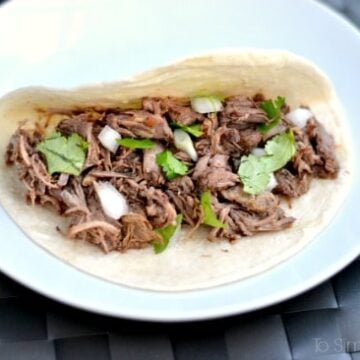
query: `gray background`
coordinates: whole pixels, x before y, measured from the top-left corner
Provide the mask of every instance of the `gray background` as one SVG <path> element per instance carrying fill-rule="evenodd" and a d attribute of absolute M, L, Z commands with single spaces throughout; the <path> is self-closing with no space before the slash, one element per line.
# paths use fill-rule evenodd
<path fill-rule="evenodd" d="M 28 360 L 129 359 L 164 360 L 177 359 L 220 360 L 224 359 L 267 360 L 313 359 L 326 360 L 360 360 L 360 261 L 357 260 L 341 273 L 313 290 L 292 300 L 264 310 L 244 315 L 212 321 L 178 324 L 145 323 L 102 317 L 68 307 L 49 300 L 34 293 L 15 283 L 0 273 L 0 360 Z M 322 0 L 341 12 L 360 27 L 360 0 Z"/>

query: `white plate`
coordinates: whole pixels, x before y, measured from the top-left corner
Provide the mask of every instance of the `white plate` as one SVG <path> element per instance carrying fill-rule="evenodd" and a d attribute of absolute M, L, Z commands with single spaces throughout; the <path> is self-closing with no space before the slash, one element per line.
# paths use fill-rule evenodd
<path fill-rule="evenodd" d="M 49 85 L 59 87 L 124 78 L 143 70 L 164 64 L 180 57 L 221 47 L 251 47 L 287 49 L 304 56 L 318 64 L 332 79 L 345 108 L 359 152 L 360 110 L 358 90 L 360 78 L 360 37 L 356 30 L 339 16 L 315 2 L 308 0 L 287 1 L 283 0 L 211 0 L 203 1 L 185 0 L 181 1 L 155 0 L 150 1 L 74 0 L 51 2 L 47 0 L 36 1 L 14 0 L 0 8 L 0 94 L 24 85 Z M 297 255 L 280 265 L 264 273 L 240 282 L 200 291 L 169 293 L 136 290 L 110 283 L 85 274 L 59 261 L 31 242 L 9 219 L 0 208 L 0 269 L 13 278 L 39 292 L 62 302 L 100 313 L 130 318 L 166 321 L 211 318 L 257 309 L 291 297 L 312 287 L 338 271 L 360 254 L 359 214 L 360 188 L 353 186 L 351 194 L 337 217 L 319 237 Z M 359 185 L 359 177 L 356 173 L 355 183 Z"/>

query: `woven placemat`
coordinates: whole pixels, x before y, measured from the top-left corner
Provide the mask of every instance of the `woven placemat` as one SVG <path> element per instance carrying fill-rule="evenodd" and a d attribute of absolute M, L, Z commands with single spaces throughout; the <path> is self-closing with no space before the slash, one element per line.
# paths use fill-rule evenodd
<path fill-rule="evenodd" d="M 167 360 L 174 359 L 184 360 L 191 359 L 217 360 L 224 359 L 268 359 L 281 360 L 302 359 L 306 360 L 317 359 L 341 360 L 360 359 L 360 262 L 358 259 L 338 275 L 314 289 L 296 298 L 276 306 L 252 313 L 217 320 L 175 324 L 167 324 L 129 321 L 96 315 L 56 303 L 32 292 L 0 274 L 0 359 L 13 360 L 32 360 L 125 359 Z"/>
<path fill-rule="evenodd" d="M 36 294 L 0 274 L 0 360 L 53 360 L 104 359 L 189 360 L 261 359 L 288 360 L 295 359 L 313 360 L 360 360 L 360 262 L 358 259 L 338 275 L 314 289 L 290 301 L 260 311 L 219 320 L 176 324 L 147 323 L 116 319 L 92 314 L 62 305 Z M 360 0 L 323 0 L 350 18 L 360 26 Z"/>

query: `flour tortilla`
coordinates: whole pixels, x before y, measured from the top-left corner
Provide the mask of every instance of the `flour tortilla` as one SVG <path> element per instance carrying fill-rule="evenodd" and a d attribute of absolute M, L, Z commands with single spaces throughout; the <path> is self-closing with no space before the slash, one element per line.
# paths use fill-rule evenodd
<path fill-rule="evenodd" d="M 20 121 L 27 119 L 31 124 L 40 118 L 38 109 L 70 109 L 88 107 L 127 107 L 144 96 L 166 96 L 189 97 L 208 94 L 220 94 L 224 96 L 239 94 L 252 95 L 261 91 L 268 97 L 285 96 L 287 103 L 293 108 L 303 105 L 309 106 L 328 131 L 335 136 L 337 154 L 341 168 L 337 180 L 313 180 L 309 193 L 292 202 L 292 210 L 284 205 L 286 212 L 297 219 L 292 228 L 276 232 L 272 232 L 241 239 L 233 244 L 223 241 L 211 243 L 205 239 L 208 229 L 202 228 L 190 239 L 181 238 L 175 245 L 159 255 L 155 255 L 151 247 L 143 250 L 131 250 L 124 254 L 113 252 L 106 255 L 97 247 L 83 241 L 66 239 L 55 230 L 57 225 L 63 226 L 64 219 L 53 212 L 38 206 L 32 207 L 25 204 L 23 196 L 24 190 L 13 169 L 0 162 L 0 202 L 13 219 L 34 242 L 64 261 L 86 272 L 122 285 L 146 289 L 168 291 L 190 290 L 209 287 L 236 281 L 267 270 L 292 256 L 316 237 L 332 220 L 348 192 L 352 171 L 351 149 L 345 121 L 333 88 L 326 76 L 311 63 L 289 52 L 264 50 L 243 50 L 217 53 L 189 58 L 171 65 L 147 72 L 126 81 L 83 87 L 71 90 L 64 90 L 35 87 L 21 89 L 4 96 L 0 102 L 0 150 L 3 155 L 7 144 Z"/>

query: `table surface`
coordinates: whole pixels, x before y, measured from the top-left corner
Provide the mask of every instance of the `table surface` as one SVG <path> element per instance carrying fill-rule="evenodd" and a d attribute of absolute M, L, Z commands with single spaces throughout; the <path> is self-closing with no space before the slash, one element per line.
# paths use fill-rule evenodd
<path fill-rule="evenodd" d="M 43 297 L 21 286 L 0 273 L 0 360 L 25 360 L 130 359 L 162 360 L 179 359 L 217 360 L 228 359 L 272 359 L 277 360 L 304 359 L 341 360 L 360 359 L 360 260 L 358 259 L 339 274 L 316 288 L 290 301 L 256 312 L 217 320 L 176 324 L 145 323 L 111 318 L 92 314 L 65 306 Z M 342 13 L 360 26 L 360 0 L 322 0 Z"/>

